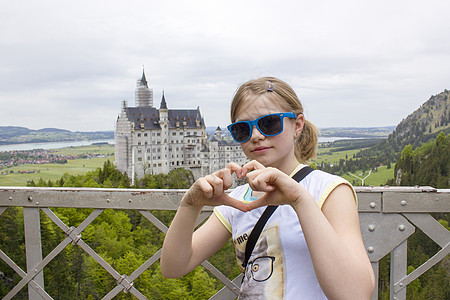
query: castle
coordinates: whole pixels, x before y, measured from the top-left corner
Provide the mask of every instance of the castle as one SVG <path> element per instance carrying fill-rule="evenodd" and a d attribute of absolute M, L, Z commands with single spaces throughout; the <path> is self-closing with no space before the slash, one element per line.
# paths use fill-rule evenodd
<path fill-rule="evenodd" d="M 149 89 L 144 70 L 141 78 L 137 80 L 137 86 L 135 92 L 135 107 L 129 107 L 127 101 L 123 100 L 121 111 L 116 121 L 114 139 L 115 137 L 115 160 L 114 164 L 118 170 L 129 175 L 134 183 L 135 179 L 143 177 L 147 174 L 166 174 L 171 170 L 178 168 L 183 168 L 191 170 L 195 179 L 212 173 L 227 166 L 231 161 L 242 165 L 248 161 L 241 149 L 240 145 L 233 140 L 223 138 L 221 128 L 217 127 L 214 135 L 207 136 L 205 123 L 199 108 L 195 109 L 169 109 L 163 91 L 159 110 L 153 106 L 153 90 Z"/>

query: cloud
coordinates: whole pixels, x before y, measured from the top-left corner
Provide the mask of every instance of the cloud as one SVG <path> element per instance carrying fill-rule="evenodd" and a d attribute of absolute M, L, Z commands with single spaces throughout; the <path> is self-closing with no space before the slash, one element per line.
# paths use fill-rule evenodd
<path fill-rule="evenodd" d="M 55 127 L 79 131 L 112 130 L 123 99 L 134 106 L 134 88 L 144 65 L 149 85 L 154 91 L 154 103 L 158 108 L 163 89 L 169 108 L 200 108 L 208 126 L 225 126 L 229 121 L 229 103 L 238 85 L 249 79 L 267 75 L 279 77 L 292 85 L 302 99 L 308 117 L 320 127 L 351 126 L 376 126 L 395 125 L 429 98 L 447 88 L 450 75 L 450 42 L 446 36 L 450 26 L 447 20 L 450 3 L 446 1 L 383 1 L 369 2 L 352 0 L 311 2 L 307 1 L 166 1 L 29 1 L 5 2 L 0 13 L 3 25 L 0 29 L 0 85 L 1 125 L 17 125 L 32 128 Z"/>

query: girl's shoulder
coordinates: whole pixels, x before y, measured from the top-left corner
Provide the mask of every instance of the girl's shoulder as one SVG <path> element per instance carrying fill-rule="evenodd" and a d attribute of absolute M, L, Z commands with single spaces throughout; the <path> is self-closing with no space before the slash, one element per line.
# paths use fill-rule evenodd
<path fill-rule="evenodd" d="M 343 184 L 348 186 L 353 192 L 356 201 L 356 194 L 352 185 L 345 179 L 339 176 L 332 174 L 319 170 L 314 170 L 301 182 L 304 187 L 309 191 L 319 205 L 321 207 L 326 199 L 333 190 L 338 186 Z"/>

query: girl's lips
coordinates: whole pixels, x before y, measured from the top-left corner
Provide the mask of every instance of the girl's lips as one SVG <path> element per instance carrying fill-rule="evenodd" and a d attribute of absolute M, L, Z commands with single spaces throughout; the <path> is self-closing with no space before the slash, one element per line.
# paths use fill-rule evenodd
<path fill-rule="evenodd" d="M 269 149 L 270 149 L 270 147 L 266 147 L 260 146 L 262 147 L 257 147 L 252 150 L 253 153 L 260 153 L 265 151 Z"/>

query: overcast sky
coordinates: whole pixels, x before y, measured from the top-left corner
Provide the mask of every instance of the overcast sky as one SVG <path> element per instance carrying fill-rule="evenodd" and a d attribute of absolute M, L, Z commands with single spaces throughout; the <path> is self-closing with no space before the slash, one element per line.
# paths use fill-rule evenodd
<path fill-rule="evenodd" d="M 77 131 L 113 130 L 124 98 L 130 106 L 135 106 L 134 91 L 144 65 L 149 87 L 153 89 L 155 106 L 159 108 L 163 89 L 169 109 L 200 108 L 207 126 L 226 126 L 229 122 L 229 105 L 236 88 L 245 81 L 262 76 L 276 76 L 292 85 L 304 105 L 306 117 L 319 127 L 370 127 L 396 125 L 432 96 L 450 88 L 450 0 L 370 1 L 357 0 L 325 1 L 252 1 L 238 0 L 212 1 L 91 1 L 37 1 L 2 1 L 0 15 L 0 126 L 22 126 L 34 129 L 52 127 Z"/>

